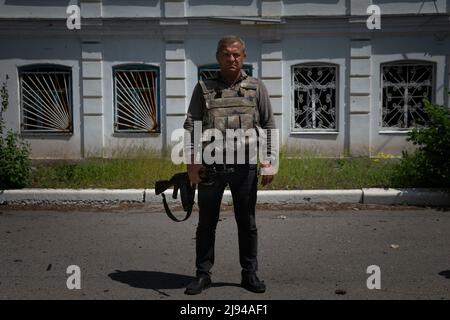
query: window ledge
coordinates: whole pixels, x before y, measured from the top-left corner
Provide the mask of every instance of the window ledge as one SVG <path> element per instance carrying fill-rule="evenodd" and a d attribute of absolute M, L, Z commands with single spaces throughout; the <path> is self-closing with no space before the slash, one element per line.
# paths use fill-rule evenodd
<path fill-rule="evenodd" d="M 135 138 L 148 137 L 157 137 L 161 135 L 161 132 L 115 132 L 111 135 L 114 137 L 130 138 L 137 137 Z"/>
<path fill-rule="evenodd" d="M 406 130 L 381 130 L 377 133 L 382 134 L 388 134 L 386 135 L 394 134 L 398 134 L 405 135 L 411 132 L 412 130 L 413 129 L 410 129 Z"/>
<path fill-rule="evenodd" d="M 339 131 L 291 131 L 290 134 L 293 135 L 338 135 L 339 133 Z"/>
<path fill-rule="evenodd" d="M 40 137 L 44 138 L 59 137 L 70 137 L 74 135 L 74 133 L 72 132 L 29 132 L 31 131 L 23 132 L 23 131 L 19 134 L 24 138 L 36 138 Z"/>

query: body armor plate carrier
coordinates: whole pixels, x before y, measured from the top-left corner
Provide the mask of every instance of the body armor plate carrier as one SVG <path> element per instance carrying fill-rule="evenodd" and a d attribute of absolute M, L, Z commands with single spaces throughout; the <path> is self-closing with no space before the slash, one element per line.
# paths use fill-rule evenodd
<path fill-rule="evenodd" d="M 218 83 L 218 79 L 199 80 L 205 100 L 206 106 L 206 111 L 203 117 L 202 124 L 203 130 L 212 129 L 217 129 L 222 133 L 224 141 L 223 145 L 226 150 L 226 145 L 225 141 L 226 135 L 226 129 L 242 129 L 244 133 L 249 129 L 255 130 L 253 135 L 247 135 L 245 145 L 247 147 L 251 140 L 257 137 L 261 128 L 259 124 L 259 114 L 257 106 L 257 90 L 259 86 L 258 80 L 252 77 L 248 77 L 240 82 L 238 89 L 220 89 Z"/>

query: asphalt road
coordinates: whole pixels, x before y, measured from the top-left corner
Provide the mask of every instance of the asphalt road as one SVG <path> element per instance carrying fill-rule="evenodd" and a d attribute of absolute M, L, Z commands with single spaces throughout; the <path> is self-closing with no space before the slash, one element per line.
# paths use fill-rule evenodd
<path fill-rule="evenodd" d="M 140 206 L 83 207 L 77 208 L 58 206 L 42 208 L 0 206 L 0 299 L 150 299 L 154 300 L 185 299 L 383 299 L 450 299 L 450 211 L 425 208 L 407 208 L 399 209 L 381 208 L 320 206 L 315 208 L 261 208 L 258 213 L 257 222 L 259 230 L 259 276 L 267 283 L 267 293 L 257 295 L 240 287 L 240 269 L 238 259 L 237 231 L 233 215 L 229 208 L 223 212 L 218 226 L 216 245 L 216 261 L 213 271 L 213 287 L 196 296 L 184 296 L 184 288 L 194 273 L 196 213 L 185 223 L 173 223 L 158 207 Z M 366 271 L 372 265 L 379 266 L 381 289 L 368 289 L 367 280 L 372 274 Z M 67 289 L 67 279 L 71 283 L 76 272 L 67 273 L 67 268 L 73 264 L 79 267 L 81 289 Z"/>

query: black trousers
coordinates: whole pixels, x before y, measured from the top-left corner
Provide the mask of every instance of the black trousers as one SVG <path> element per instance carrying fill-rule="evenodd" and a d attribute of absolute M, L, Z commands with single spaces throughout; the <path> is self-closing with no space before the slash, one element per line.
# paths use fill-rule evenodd
<path fill-rule="evenodd" d="M 216 228 L 219 218 L 222 197 L 226 186 L 229 185 L 232 194 L 235 218 L 237 223 L 238 230 L 239 258 L 243 273 L 252 273 L 256 272 L 258 267 L 257 260 L 257 229 L 255 219 L 255 210 L 257 194 L 257 182 L 258 178 L 256 165 L 248 165 L 233 165 L 234 172 L 229 174 L 219 175 L 214 179 L 214 183 L 210 185 L 199 184 L 198 189 L 199 222 L 197 227 L 196 236 L 196 260 L 197 276 L 205 275 L 209 275 L 214 262 L 215 254 L 215 238 Z"/>

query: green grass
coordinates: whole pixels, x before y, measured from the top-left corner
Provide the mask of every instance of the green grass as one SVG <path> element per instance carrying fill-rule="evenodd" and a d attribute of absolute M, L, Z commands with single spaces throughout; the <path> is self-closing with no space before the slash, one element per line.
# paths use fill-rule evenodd
<path fill-rule="evenodd" d="M 177 172 L 186 171 L 185 165 L 174 165 L 170 160 L 157 157 L 143 157 L 134 159 L 89 159 L 77 161 L 61 161 L 46 163 L 35 161 L 32 182 L 28 187 L 38 188 L 153 188 L 155 180 L 167 179 Z M 367 187 L 401 187 L 392 185 L 391 178 L 394 166 L 397 160 L 389 159 L 372 159 L 363 157 L 359 158 L 331 159 L 315 158 L 294 159 L 281 158 L 279 170 L 272 184 L 261 189 L 342 189 L 347 189 Z"/>
<path fill-rule="evenodd" d="M 156 159 L 95 159 L 83 160 L 76 163 L 70 162 L 63 162 L 51 164 L 38 164 L 33 174 L 32 185 L 29 187 L 44 188 L 146 188 L 153 187 L 155 181 L 168 178 L 178 171 L 185 170 L 185 166 L 178 166 L 174 165 L 168 160 Z"/>
<path fill-rule="evenodd" d="M 396 160 L 361 158 L 331 159 L 320 159 L 309 158 L 305 159 L 281 159 L 279 172 L 276 177 L 273 185 L 269 185 L 266 189 L 347 189 L 367 187 L 385 187 L 390 186 L 390 181 L 395 161 Z"/>

